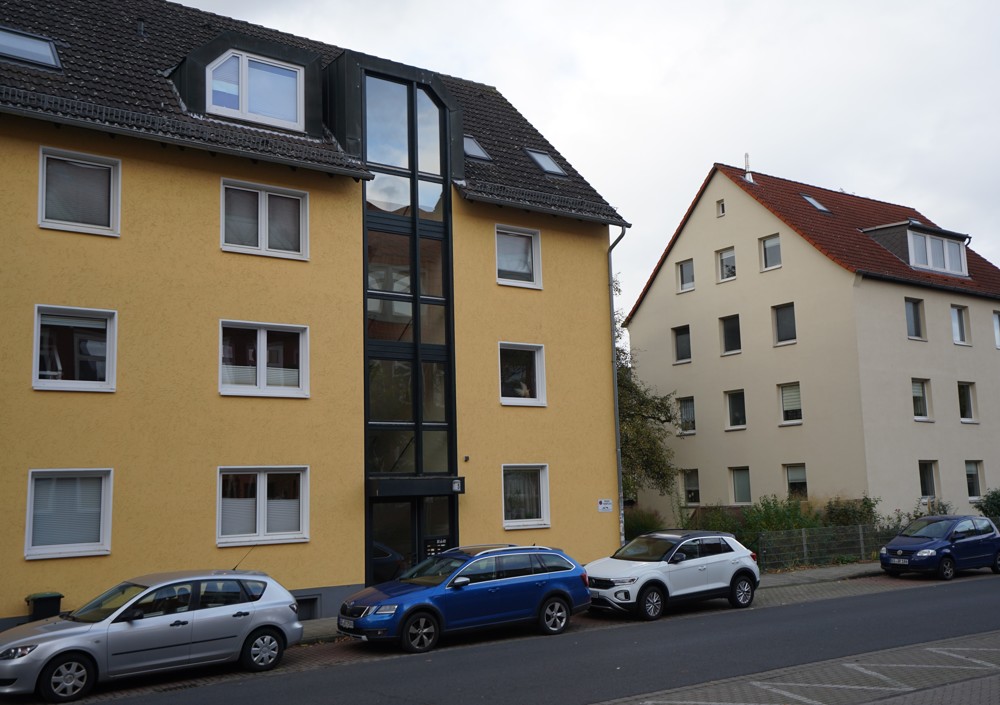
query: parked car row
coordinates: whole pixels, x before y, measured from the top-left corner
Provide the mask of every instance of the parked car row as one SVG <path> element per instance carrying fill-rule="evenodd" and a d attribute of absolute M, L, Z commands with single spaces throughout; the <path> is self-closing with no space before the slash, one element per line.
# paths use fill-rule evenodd
<path fill-rule="evenodd" d="M 424 560 L 395 577 L 358 591 L 341 604 L 338 619 L 338 632 L 361 640 L 394 642 L 407 651 L 421 654 L 434 648 L 443 634 L 520 623 L 534 623 L 543 634 L 554 635 L 565 631 L 573 615 L 587 609 L 622 614 L 645 620 L 659 619 L 668 605 L 718 598 L 727 599 L 733 608 L 750 607 L 761 579 L 755 555 L 728 532 L 664 530 L 644 534 L 625 543 L 613 555 L 582 565 L 559 549 L 505 544 L 454 547 Z M 206 664 L 236 662 L 249 671 L 268 671 L 279 663 L 286 648 L 300 642 L 303 632 L 294 596 L 272 578 L 256 571 L 230 571 L 156 573 L 124 581 L 72 612 L 18 626 L 0 633 L 0 694 L 36 693 L 49 702 L 66 702 L 86 696 L 97 682 Z M 986 567 L 1000 574 L 1000 533 L 989 518 L 967 516 L 928 516 L 915 520 L 880 550 L 881 567 L 889 576 L 922 571 L 949 581 L 958 571 Z M 400 573 L 402 557 L 385 547 L 383 565 L 388 575 Z"/>

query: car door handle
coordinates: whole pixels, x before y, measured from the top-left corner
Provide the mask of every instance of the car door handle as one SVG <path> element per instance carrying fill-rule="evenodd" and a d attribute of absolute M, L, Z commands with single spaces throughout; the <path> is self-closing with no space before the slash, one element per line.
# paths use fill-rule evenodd
<path fill-rule="evenodd" d="M 492 588 L 491 587 L 488 591 L 492 593 L 498 592 L 500 588 L 496 587 Z"/>
<path fill-rule="evenodd" d="M 170 627 L 183 626 L 188 624 L 190 622 L 181 620 L 177 620 L 175 621 L 169 625 Z"/>
<path fill-rule="evenodd" d="M 707 568 L 707 566 L 699 566 L 698 570 L 701 571 L 705 571 Z"/>
<path fill-rule="evenodd" d="M 238 611 L 240 612 L 237 612 L 232 615 L 234 618 L 238 618 L 248 616 L 251 614 L 248 612 L 242 611 Z"/>

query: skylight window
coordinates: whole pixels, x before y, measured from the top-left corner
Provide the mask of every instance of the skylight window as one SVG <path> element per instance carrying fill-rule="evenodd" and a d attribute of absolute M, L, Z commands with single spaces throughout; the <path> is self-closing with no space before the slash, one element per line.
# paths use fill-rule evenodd
<path fill-rule="evenodd" d="M 53 41 L 42 38 L 28 35 L 6 29 L 0 28 L 0 56 L 16 59 L 55 68 L 61 68 Z"/>
<path fill-rule="evenodd" d="M 548 153 L 530 149 L 525 150 L 542 170 L 550 174 L 561 175 L 566 176 L 565 172 L 554 160 Z"/>
<path fill-rule="evenodd" d="M 815 198 L 806 194 L 802 194 L 803 198 L 811 205 L 820 211 L 830 213 L 829 209 L 827 208 Z"/>
<path fill-rule="evenodd" d="M 464 151 L 466 156 L 483 160 L 493 160 L 490 156 L 472 135 L 464 135 Z"/>

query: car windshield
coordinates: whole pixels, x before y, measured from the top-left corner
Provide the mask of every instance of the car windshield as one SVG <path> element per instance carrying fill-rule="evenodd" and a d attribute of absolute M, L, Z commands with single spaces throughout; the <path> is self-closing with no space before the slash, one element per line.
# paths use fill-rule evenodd
<path fill-rule="evenodd" d="M 457 569 L 466 563 L 467 558 L 452 556 L 432 556 L 419 563 L 401 575 L 398 580 L 408 583 L 431 586 L 440 584 Z"/>
<path fill-rule="evenodd" d="M 123 582 L 90 601 L 80 608 L 68 615 L 69 619 L 82 622 L 95 623 L 103 620 L 133 598 L 148 588 L 144 586 L 127 582 Z"/>
<path fill-rule="evenodd" d="M 623 560 L 646 562 L 653 562 L 662 561 L 667 552 L 676 545 L 676 541 L 664 537 L 640 536 L 625 544 L 613 554 L 612 558 Z"/>
<path fill-rule="evenodd" d="M 953 524 L 953 520 L 941 519 L 916 519 L 902 531 L 900 535 L 909 537 L 926 538 L 943 538 L 947 535 Z"/>

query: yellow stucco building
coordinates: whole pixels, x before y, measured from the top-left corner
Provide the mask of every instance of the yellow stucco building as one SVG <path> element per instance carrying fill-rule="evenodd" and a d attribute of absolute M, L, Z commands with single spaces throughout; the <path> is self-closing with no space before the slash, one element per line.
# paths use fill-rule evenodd
<path fill-rule="evenodd" d="M 102 0 L 44 13 L 10 4 L 0 12 L 0 202 L 3 240 L 0 363 L 10 383 L 0 402 L 0 566 L 0 626 L 24 620 L 26 594 L 55 590 L 69 609 L 120 578 L 165 569 L 238 566 L 270 572 L 296 593 L 304 617 L 333 615 L 344 593 L 452 545 L 498 542 L 556 545 L 585 562 L 615 548 L 620 534 L 609 286 L 609 227 L 628 224 L 494 88 L 394 63 L 169 3 L 152 3 L 154 17 Z"/>

